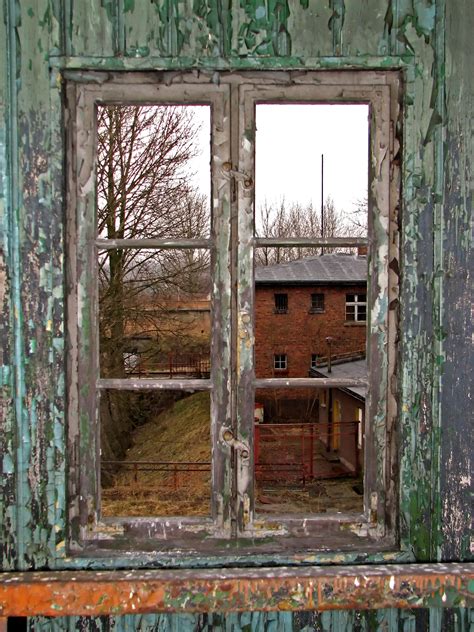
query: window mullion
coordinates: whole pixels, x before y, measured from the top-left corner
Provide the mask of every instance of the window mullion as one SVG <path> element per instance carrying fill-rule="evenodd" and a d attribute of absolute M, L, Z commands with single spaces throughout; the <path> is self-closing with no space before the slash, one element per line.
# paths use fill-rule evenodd
<path fill-rule="evenodd" d="M 212 514 L 218 529 L 225 536 L 230 536 L 232 512 L 232 447 L 228 440 L 229 435 L 232 431 L 232 381 L 231 358 L 232 349 L 231 304 L 231 261 L 232 251 L 231 242 L 232 236 L 231 225 L 232 201 L 231 180 L 222 165 L 229 162 L 230 152 L 230 91 L 227 86 L 224 93 L 214 100 L 212 116 L 211 200 L 213 248 L 211 258 L 212 276 L 211 311 L 213 315 L 211 343 L 211 419 L 212 457 Z"/>
<path fill-rule="evenodd" d="M 235 447 L 236 513 L 238 530 L 242 533 L 248 530 L 253 521 L 254 483 L 253 427 L 254 417 L 254 319 L 253 311 L 254 299 L 253 267 L 254 257 L 254 135 L 251 131 L 255 126 L 254 100 L 246 98 L 246 85 L 241 85 L 238 94 L 238 101 L 234 102 L 238 110 L 234 118 L 238 120 L 239 138 L 237 161 L 239 173 L 243 174 L 243 179 L 236 181 L 238 212 L 237 278 L 236 282 L 237 296 L 236 375 L 236 423 L 237 443 Z"/>

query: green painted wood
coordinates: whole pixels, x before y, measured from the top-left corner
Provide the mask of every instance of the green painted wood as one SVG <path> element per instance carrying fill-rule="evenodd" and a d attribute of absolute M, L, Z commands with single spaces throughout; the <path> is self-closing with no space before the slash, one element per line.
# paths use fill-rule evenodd
<path fill-rule="evenodd" d="M 288 29 L 290 34 L 293 34 L 292 41 L 292 55 L 299 57 L 303 60 L 307 58 L 318 58 L 324 56 L 331 56 L 333 52 L 332 37 L 332 32 L 330 26 L 330 20 L 332 15 L 329 0 L 322 0 L 318 2 L 309 2 L 307 8 L 299 7 L 297 3 L 292 3 L 288 21 Z"/>
<path fill-rule="evenodd" d="M 47 564 L 56 556 L 55 535 L 61 531 L 60 523 L 55 524 L 57 499 L 55 477 L 62 467 L 56 448 L 64 451 L 64 441 L 61 432 L 64 414 L 64 385 L 62 327 L 63 298 L 62 217 L 61 185 L 54 179 L 53 164 L 62 168 L 61 135 L 51 136 L 50 74 L 47 62 L 53 35 L 57 35 L 57 22 L 51 3 L 37 1 L 32 10 L 11 1 L 7 10 L 11 28 L 9 42 L 9 69 L 11 110 L 9 120 L 9 142 L 12 190 L 10 202 L 12 246 L 10 252 L 14 309 L 16 426 L 15 447 L 17 498 L 16 504 L 17 524 L 15 555 L 18 566 L 23 568 Z M 60 115 L 57 85 L 55 84 L 56 116 Z M 54 184 L 58 188 L 53 198 Z"/>
<path fill-rule="evenodd" d="M 64 52 L 76 55 L 109 56 L 121 53 L 123 46 L 123 22 L 119 13 L 120 0 L 91 0 L 87 2 L 76 2 L 72 0 L 64 0 L 63 13 L 64 22 L 62 28 L 64 30 L 65 48 Z"/>
<path fill-rule="evenodd" d="M 14 227 L 11 210 L 13 201 L 12 186 L 15 181 L 12 177 L 12 165 L 14 161 L 12 156 L 9 120 L 15 110 L 15 103 L 10 96 L 13 86 L 11 69 L 13 64 L 11 56 L 12 40 L 6 27 L 6 20 L 0 20 L 0 40 L 6 44 L 0 48 L 0 62 L 3 72 L 0 73 L 0 334 L 1 338 L 0 353 L 1 366 L 0 371 L 1 390 L 0 405 L 0 451 L 2 456 L 0 510 L 0 523 L 2 527 L 2 568 L 11 569 L 15 565 L 16 549 L 16 510 L 17 492 L 16 488 L 15 419 L 15 335 L 15 313 L 13 307 L 12 262 L 12 250 L 14 238 Z"/>
<path fill-rule="evenodd" d="M 404 191 L 402 207 L 402 265 L 401 312 L 404 335 L 401 344 L 402 415 L 401 420 L 402 457 L 400 495 L 402 507 L 402 537 L 406 538 L 418 559 L 434 559 L 436 555 L 436 527 L 440 518 L 435 490 L 436 482 L 436 460 L 439 449 L 439 412 L 436 401 L 439 377 L 434 360 L 438 343 L 435 307 L 437 298 L 435 258 L 435 247 L 441 237 L 435 219 L 436 201 L 435 188 L 437 183 L 436 166 L 442 147 L 437 136 L 441 121 L 437 115 L 437 86 L 434 80 L 434 69 L 436 62 L 435 31 L 436 23 L 434 14 L 423 32 L 415 27 L 416 15 L 412 15 L 412 21 L 405 20 L 403 30 L 399 27 L 398 38 L 403 33 L 403 39 L 408 49 L 415 53 L 415 62 L 406 77 L 404 132 L 405 144 L 402 165 Z M 414 309 L 413 305 L 421 305 L 422 309 Z"/>
<path fill-rule="evenodd" d="M 402 336 L 399 371 L 402 408 L 400 423 L 400 514 L 403 555 L 421 560 L 464 560 L 469 558 L 470 427 L 467 412 L 471 409 L 469 268 L 472 155 L 471 123 L 473 6 L 471 0 L 364 0 L 358 3 L 341 0 L 234 0 L 85 0 L 81 2 L 50 0 L 6 0 L 0 6 L 0 81 L 0 279 L 2 391 L 0 446 L 3 459 L 0 519 L 2 526 L 2 569 L 152 564 L 150 559 L 72 560 L 65 556 L 64 326 L 63 321 L 64 265 L 62 206 L 64 148 L 60 74 L 48 65 L 108 69 L 173 68 L 283 68 L 406 67 L 403 162 L 402 247 Z M 30 622 L 38 629 L 155 630 L 426 630 L 468 630 L 474 623 L 468 611 L 434 609 L 430 611 L 379 611 L 375 613 L 248 613 L 224 617 L 217 614 L 196 616 L 168 615 L 93 621 L 85 619 Z M 341 562 L 337 554 L 326 554 L 303 563 Z M 354 554 L 343 559 L 356 563 L 367 559 Z"/>
<path fill-rule="evenodd" d="M 375 2 L 372 0 L 361 0 L 357 3 L 351 2 L 346 2 L 342 32 L 342 50 L 344 55 L 365 55 L 369 54 L 376 55 L 387 55 L 389 52 L 389 44 L 385 36 L 385 24 L 387 9 L 387 0 L 381 0 Z M 359 28 L 361 24 L 364 24 L 364 29 Z"/>
<path fill-rule="evenodd" d="M 383 609 L 366 611 L 334 612 L 266 613 L 260 612 L 238 613 L 225 615 L 216 613 L 193 615 L 152 615 L 91 618 L 83 617 L 57 618 L 38 618 L 29 620 L 29 632 L 68 632 L 75 630 L 102 632 L 274 632 L 469 632 L 472 619 L 469 612 L 464 609 L 445 609 L 441 611 L 434 609 L 408 610 Z"/>

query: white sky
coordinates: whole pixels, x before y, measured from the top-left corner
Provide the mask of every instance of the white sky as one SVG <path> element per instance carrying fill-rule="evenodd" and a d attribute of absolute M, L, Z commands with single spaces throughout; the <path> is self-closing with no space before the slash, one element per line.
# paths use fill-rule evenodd
<path fill-rule="evenodd" d="M 367 197 L 368 169 L 368 106 L 363 104 L 258 104 L 256 108 L 256 209 L 265 201 L 278 203 L 283 197 L 288 203 L 298 202 L 304 205 L 311 202 L 319 209 L 321 197 L 321 154 L 324 154 L 324 200 L 329 196 L 333 198 L 337 211 L 354 211 L 354 203 Z M 191 161 L 190 168 L 195 172 L 194 181 L 202 192 L 209 195 L 210 178 L 209 171 L 210 108 L 206 106 L 191 106 L 201 127 L 197 138 L 202 154 Z"/>

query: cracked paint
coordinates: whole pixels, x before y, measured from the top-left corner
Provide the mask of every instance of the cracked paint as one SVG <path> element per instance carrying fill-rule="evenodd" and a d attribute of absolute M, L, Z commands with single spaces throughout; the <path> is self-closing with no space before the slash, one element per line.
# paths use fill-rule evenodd
<path fill-rule="evenodd" d="M 277 560 L 297 565 L 373 562 L 466 560 L 470 554 L 469 480 L 470 466 L 468 412 L 472 407 L 470 384 L 471 310 L 468 288 L 471 281 L 469 265 L 472 158 L 469 145 L 472 87 L 471 37 L 474 30 L 473 6 L 468 0 L 455 0 L 447 6 L 442 0 L 366 0 L 358 4 L 340 0 L 288 2 L 284 0 L 152 0 L 88 0 L 84 3 L 6 0 L 0 7 L 0 64 L 0 205 L 1 409 L 2 493 L 0 499 L 3 570 L 45 568 L 106 568 L 166 565 L 210 565 L 209 559 L 122 552 L 100 558 L 72 557 L 66 545 L 66 500 L 64 282 L 63 198 L 65 157 L 62 70 L 146 71 L 186 69 L 195 71 L 321 69 L 403 69 L 402 121 L 397 124 L 395 158 L 400 165 L 402 201 L 396 221 L 400 228 L 400 260 L 389 250 L 382 253 L 390 282 L 402 281 L 396 301 L 378 303 L 379 315 L 401 320 L 401 336 L 388 341 L 395 350 L 388 360 L 396 376 L 390 385 L 394 418 L 390 446 L 397 466 L 385 475 L 389 486 L 397 484 L 399 551 L 301 553 L 289 559 L 282 551 Z M 233 615 L 149 615 L 116 617 L 115 629 L 151 629 L 159 625 L 185 630 L 232 624 L 236 630 L 290 629 L 346 630 L 379 625 L 395 631 L 402 625 L 427 629 L 431 621 L 460 631 L 468 628 L 468 614 L 461 607 L 459 584 L 440 589 L 430 601 L 431 611 L 382 610 L 375 612 L 258 613 L 263 601 L 250 601 L 255 611 Z M 105 630 L 109 620 L 58 618 L 55 624 L 41 619 L 44 629 L 68 630 L 70 625 L 93 625 Z M 274 607 L 299 608 L 305 598 L 299 583 L 290 595 L 275 598 Z M 169 597 L 167 609 L 197 608 L 197 596 L 191 593 L 181 598 Z M 245 564 L 245 558 L 231 552 L 222 558 L 222 566 Z M 272 557 L 264 553 L 252 556 L 255 566 L 269 564 Z M 395 573 L 387 578 L 387 591 L 398 585 Z M 242 308 L 248 309 L 244 294 L 251 288 L 242 288 Z M 215 592 L 216 608 L 226 593 Z M 129 603 L 140 609 L 134 592 Z M 383 424 L 385 412 L 381 411 L 376 423 Z M 219 316 L 225 328 L 226 310 Z M 227 411 L 229 401 L 218 404 Z"/>

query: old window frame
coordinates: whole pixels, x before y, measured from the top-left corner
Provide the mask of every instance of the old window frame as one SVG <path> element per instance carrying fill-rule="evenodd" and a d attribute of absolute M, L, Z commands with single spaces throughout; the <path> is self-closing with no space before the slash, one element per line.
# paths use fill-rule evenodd
<path fill-rule="evenodd" d="M 328 544 L 335 549 L 371 550 L 394 546 L 396 538 L 396 482 L 388 475 L 394 455 L 391 444 L 397 412 L 396 400 L 388 389 L 395 374 L 396 314 L 380 308 L 394 302 L 398 287 L 388 268 L 389 258 L 397 255 L 398 168 L 392 159 L 394 152 L 394 128 L 399 115 L 399 75 L 394 72 L 308 72 L 222 73 L 217 83 L 214 76 L 167 73 L 98 76 L 96 82 L 75 72 L 66 73 L 69 124 L 68 205 L 68 320 L 69 342 L 68 366 L 69 464 L 69 551 L 80 556 L 86 545 L 99 555 L 114 545 L 116 549 L 140 550 L 147 539 L 146 549 L 166 563 L 166 555 L 175 560 L 174 543 L 180 541 L 182 557 L 196 551 L 210 550 L 218 556 L 227 551 L 227 538 L 245 538 L 239 553 L 252 555 L 254 540 L 269 541 L 270 552 L 285 550 L 290 556 L 302 551 L 327 550 Z M 212 427 L 214 452 L 212 514 L 209 519 L 188 518 L 100 519 L 98 484 L 94 473 L 99 456 L 95 404 L 84 391 L 114 387 L 110 380 L 92 379 L 96 341 L 81 338 L 80 325 L 83 316 L 94 317 L 95 304 L 84 302 L 84 288 L 91 287 L 90 271 L 98 244 L 90 222 L 95 207 L 90 195 L 95 126 L 93 114 L 95 102 L 134 103 L 210 104 L 213 110 L 212 191 L 213 234 L 210 240 L 157 241 L 152 247 L 206 247 L 212 251 L 215 279 L 229 289 L 223 302 L 212 296 L 218 332 L 212 343 L 221 360 L 211 371 L 211 380 L 189 381 L 186 388 L 211 391 Z M 371 365 L 384 367 L 372 384 L 368 418 L 374 419 L 366 434 L 366 488 L 362 515 L 279 516 L 271 519 L 255 516 L 253 505 L 253 395 L 255 388 L 314 387 L 314 379 L 256 379 L 253 367 L 254 318 L 254 288 L 252 281 L 255 248 L 277 246 L 365 246 L 368 240 L 356 237 L 264 239 L 255 237 L 253 209 L 255 158 L 255 107 L 257 103 L 369 103 L 371 148 L 369 199 L 371 311 L 369 354 Z M 343 385 L 341 381 L 322 377 L 317 384 L 321 388 Z M 211 385 L 223 384 L 223 374 L 229 389 L 223 398 Z M 131 388 L 147 388 L 151 385 L 140 379 Z M 162 380 L 159 388 L 178 386 Z"/>

